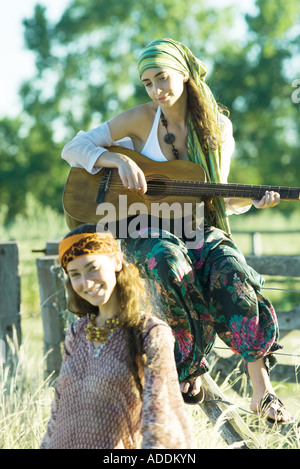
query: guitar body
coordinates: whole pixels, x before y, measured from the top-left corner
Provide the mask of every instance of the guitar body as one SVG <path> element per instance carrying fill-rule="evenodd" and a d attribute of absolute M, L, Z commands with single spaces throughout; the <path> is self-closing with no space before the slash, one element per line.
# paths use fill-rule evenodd
<path fill-rule="evenodd" d="M 142 203 L 138 206 L 141 212 L 151 214 L 151 203 L 181 203 L 179 204 L 190 203 L 194 204 L 202 200 L 198 195 L 182 194 L 167 194 L 170 184 L 175 180 L 186 181 L 205 182 L 205 174 L 202 167 L 189 161 L 181 160 L 174 160 L 163 162 L 156 162 L 132 150 L 120 147 L 110 147 L 109 150 L 124 154 L 131 158 L 144 172 L 148 187 L 146 194 L 141 194 L 136 191 L 131 191 L 125 188 L 120 179 L 117 168 L 112 169 L 102 203 L 111 204 L 116 208 L 116 221 L 129 217 L 126 210 L 119 210 L 120 195 L 127 196 L 127 207 L 135 203 Z M 82 223 L 98 223 L 101 218 L 98 199 L 100 182 L 103 178 L 106 168 L 102 168 L 97 174 L 91 175 L 83 168 L 71 168 L 65 187 L 63 195 L 63 206 L 68 226 L 72 229 Z M 113 221 L 106 212 L 106 221 Z M 170 211 L 170 217 L 175 215 Z"/>

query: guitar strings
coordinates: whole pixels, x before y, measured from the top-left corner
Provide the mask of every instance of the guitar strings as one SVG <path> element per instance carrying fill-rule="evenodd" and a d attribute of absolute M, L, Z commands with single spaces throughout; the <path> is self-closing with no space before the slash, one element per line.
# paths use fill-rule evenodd
<path fill-rule="evenodd" d="M 185 189 L 190 190 L 195 183 L 199 187 L 208 188 L 218 188 L 218 190 L 222 190 L 226 191 L 229 189 L 235 189 L 240 191 L 249 190 L 253 190 L 252 186 L 246 185 L 242 187 L 237 187 L 234 185 L 226 184 L 226 188 L 219 187 L 223 184 L 203 182 L 190 182 L 182 181 L 182 188 L 179 183 L 160 182 L 158 179 L 156 183 L 152 180 L 153 181 L 147 183 L 148 186 L 159 187 L 178 187 L 181 189 Z M 258 190 L 272 190 L 276 191 L 280 190 L 282 192 L 289 192 L 291 189 L 283 189 L 279 187 L 259 186 Z M 126 188 L 122 183 L 116 182 L 109 184 L 109 188 L 122 187 Z"/>
<path fill-rule="evenodd" d="M 152 182 L 156 186 L 162 185 L 162 187 L 166 186 L 170 187 L 175 186 L 181 186 L 181 185 L 189 190 L 193 185 L 210 187 L 222 189 L 226 190 L 235 188 L 237 190 L 256 190 L 252 188 L 256 188 L 258 190 L 270 190 L 287 192 L 290 191 L 300 191 L 300 188 L 273 186 L 264 185 L 256 186 L 245 184 L 225 183 L 227 184 L 219 183 L 213 183 L 202 181 L 183 181 L 179 180 L 177 181 L 161 180 L 160 178 L 156 179 L 153 178 L 146 184 L 151 185 Z M 114 181 L 109 184 L 109 187 L 124 187 L 122 182 Z M 219 186 L 225 186 L 226 184 L 226 188 L 222 188 Z"/>
<path fill-rule="evenodd" d="M 191 188 L 185 188 L 177 189 L 175 194 L 171 189 L 162 184 L 161 188 L 156 185 L 147 185 L 147 192 L 157 193 L 158 194 L 162 194 L 166 193 L 169 195 L 187 195 L 196 196 L 200 195 L 205 196 L 229 196 L 234 197 L 234 196 L 254 198 L 259 198 L 263 196 L 264 192 L 261 195 L 249 193 L 242 190 L 237 190 L 233 193 L 229 191 L 218 189 L 218 193 L 216 194 L 215 190 L 208 191 L 208 188 L 199 189 L 198 187 L 196 191 L 191 192 Z M 293 199 L 287 192 L 286 196 L 282 191 L 280 196 L 283 198 L 288 198 L 289 196 Z M 119 189 L 129 190 L 121 184 Z M 116 189 L 119 187 L 111 186 L 111 189 Z M 298 199 L 298 197 L 295 198 Z"/>
<path fill-rule="evenodd" d="M 177 193 L 191 195 L 215 195 L 213 191 L 217 190 L 219 194 L 226 196 L 227 195 L 234 190 L 234 195 L 241 196 L 245 195 L 245 193 L 253 197 L 253 186 L 249 185 L 243 185 L 238 187 L 234 184 L 227 183 L 225 187 L 219 187 L 223 184 L 217 183 L 213 183 L 193 181 L 177 181 L 173 182 L 165 181 L 161 181 L 161 179 L 153 179 L 147 183 L 148 190 L 159 193 L 162 189 L 167 189 L 162 192 L 170 192 L 176 188 Z M 281 191 L 281 197 L 286 197 L 291 196 L 290 192 L 294 191 L 297 193 L 297 188 L 282 188 L 279 186 L 256 186 L 256 191 L 255 196 L 259 197 L 267 190 Z M 126 188 L 121 181 L 119 182 L 116 181 L 109 184 L 109 189 L 118 189 L 120 188 L 126 190 Z M 198 192 L 195 194 L 191 193 L 191 191 Z M 211 190 L 212 194 L 206 194 Z M 297 194 L 295 198 L 298 198 Z"/>

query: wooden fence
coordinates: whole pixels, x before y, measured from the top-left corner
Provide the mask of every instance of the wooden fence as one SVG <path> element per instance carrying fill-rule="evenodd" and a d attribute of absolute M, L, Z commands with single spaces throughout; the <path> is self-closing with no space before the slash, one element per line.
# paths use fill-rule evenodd
<path fill-rule="evenodd" d="M 8 358 L 7 354 L 8 350 L 7 343 L 9 339 L 13 339 L 14 332 L 15 330 L 17 343 L 21 344 L 21 316 L 20 312 L 21 308 L 20 285 L 19 268 L 19 259 L 18 246 L 16 242 L 7 242 L 5 243 L 0 243 L 0 342 L 1 340 L 0 347 L 1 353 L 0 360 L 0 364 L 6 362 Z"/>
<path fill-rule="evenodd" d="M 275 230 L 277 231 L 271 230 L 255 231 L 243 230 L 234 230 L 233 235 L 246 235 L 250 237 L 251 243 L 251 255 L 261 256 L 263 251 L 263 236 L 266 235 L 270 236 L 273 235 L 299 235 L 299 230 Z"/>
<path fill-rule="evenodd" d="M 41 304 L 41 311 L 46 369 L 46 375 L 52 374 L 55 379 L 61 368 L 62 348 L 66 323 L 70 314 L 66 310 L 66 301 L 63 272 L 58 263 L 57 255 L 58 241 L 48 241 L 42 256 L 38 258 L 36 262 Z M 18 341 L 21 341 L 20 290 L 20 280 L 18 270 L 18 247 L 16 242 L 0 243 L 0 341 L 5 341 L 6 335 L 11 336 L 14 327 L 17 332 Z M 260 256 L 250 255 L 246 257 L 248 264 L 263 275 L 300 278 L 300 256 Z M 239 444 L 241 448 L 258 447 L 258 442 L 245 425 L 237 412 L 233 409 L 228 414 L 220 428 L 220 433 L 228 444 Z M 207 398 L 200 406 L 214 425 L 224 410 L 224 397 L 219 388 L 208 374 L 204 376 L 203 385 Z M 279 325 L 282 332 L 288 332 L 294 330 L 300 330 L 300 294 L 298 303 L 291 311 L 280 311 L 278 315 Z M 236 365 L 237 358 L 233 357 L 226 359 L 219 357 L 215 374 L 227 376 Z M 287 365 L 276 366 L 277 373 L 275 380 L 295 381 L 295 367 Z"/>

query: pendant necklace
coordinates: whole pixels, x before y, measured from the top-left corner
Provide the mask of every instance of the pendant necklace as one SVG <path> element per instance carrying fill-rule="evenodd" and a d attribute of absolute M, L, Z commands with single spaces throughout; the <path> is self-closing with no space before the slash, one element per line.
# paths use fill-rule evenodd
<path fill-rule="evenodd" d="M 163 112 L 161 110 L 161 121 L 162 125 L 166 128 L 166 132 L 167 132 L 164 138 L 164 140 L 167 144 L 171 144 L 172 146 L 172 152 L 176 159 L 180 158 L 179 157 L 179 151 L 175 148 L 174 143 L 175 139 L 175 135 L 173 133 L 169 133 L 168 130 L 168 124 Z"/>

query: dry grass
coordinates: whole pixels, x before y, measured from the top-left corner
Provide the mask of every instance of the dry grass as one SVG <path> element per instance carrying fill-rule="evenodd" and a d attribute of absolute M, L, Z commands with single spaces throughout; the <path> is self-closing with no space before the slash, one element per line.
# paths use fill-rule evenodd
<path fill-rule="evenodd" d="M 0 365 L 1 378 L 0 397 L 0 449 L 35 449 L 39 448 L 41 437 L 45 430 L 45 426 L 49 416 L 49 412 L 53 391 L 48 385 L 49 380 L 45 380 L 43 376 L 44 365 L 42 356 L 38 359 L 30 352 L 30 341 L 26 341 L 19 348 L 16 344 L 17 340 L 9 341 L 9 346 L 8 359 L 6 365 Z"/>
<path fill-rule="evenodd" d="M 16 346 L 16 339 L 10 341 L 9 346 L 12 358 L 5 365 L 0 368 L 1 377 L 0 400 L 0 449 L 38 449 L 46 428 L 50 414 L 51 404 L 54 392 L 49 379 L 44 379 L 44 359 L 41 354 L 31 349 L 36 339 L 31 335 L 35 332 L 32 323 L 28 333 L 20 347 Z M 250 397 L 243 391 L 237 395 L 231 388 L 232 379 L 230 375 L 221 387 L 226 396 L 234 405 L 257 438 L 261 449 L 300 449 L 300 429 L 296 424 L 284 427 L 269 427 L 264 420 L 259 419 L 242 410 L 249 408 Z M 199 406 L 186 406 L 186 410 L 193 423 L 195 438 L 198 449 L 220 449 L 229 448 L 219 434 L 219 430 L 226 415 L 226 411 L 220 418 L 216 425 L 212 426 Z M 300 413 L 300 407 L 298 402 L 298 410 L 293 414 L 299 417 Z M 240 385 L 244 390 L 243 379 Z"/>

